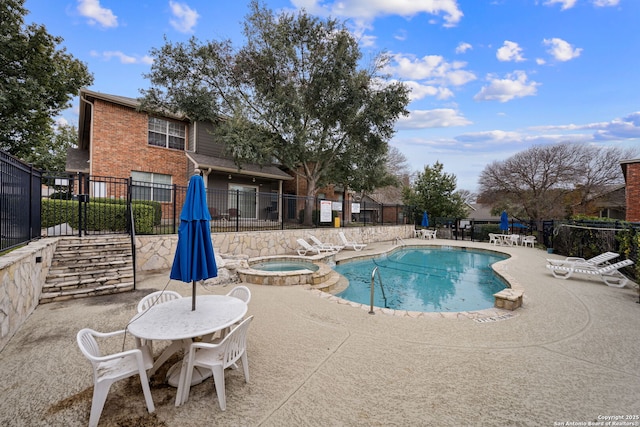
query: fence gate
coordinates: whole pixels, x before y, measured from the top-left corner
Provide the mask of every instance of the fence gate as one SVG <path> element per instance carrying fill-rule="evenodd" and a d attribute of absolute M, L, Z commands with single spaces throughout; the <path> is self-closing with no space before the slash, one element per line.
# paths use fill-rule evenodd
<path fill-rule="evenodd" d="M 67 174 L 43 177 L 42 227 L 46 230 L 47 236 L 114 234 L 120 233 L 125 234 L 129 232 L 128 210 L 130 201 L 129 180 L 125 178 L 102 177 L 79 173 L 80 174 Z"/>

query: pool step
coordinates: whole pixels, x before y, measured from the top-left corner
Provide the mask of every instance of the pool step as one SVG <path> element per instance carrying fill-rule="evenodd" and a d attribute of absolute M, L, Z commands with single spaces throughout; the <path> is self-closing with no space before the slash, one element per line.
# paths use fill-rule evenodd
<path fill-rule="evenodd" d="M 314 284 L 312 285 L 312 289 L 316 289 L 322 291 L 322 292 L 333 293 L 340 290 L 345 287 L 348 283 L 344 277 L 338 273 L 331 269 L 327 274 L 324 274 L 318 277 L 318 278 L 323 280 L 316 282 L 316 277 L 314 277 Z"/>

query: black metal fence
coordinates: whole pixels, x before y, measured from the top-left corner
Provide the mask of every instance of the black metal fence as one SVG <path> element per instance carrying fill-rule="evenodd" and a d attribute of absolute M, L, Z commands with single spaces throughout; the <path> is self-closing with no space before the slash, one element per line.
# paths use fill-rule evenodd
<path fill-rule="evenodd" d="M 0 151 L 0 251 L 8 250 L 40 237 L 40 228 L 41 172 L 31 166 L 4 152 Z"/>
<path fill-rule="evenodd" d="M 130 202 L 135 221 L 137 234 L 168 234 L 177 233 L 180 221 L 179 217 L 187 190 L 186 186 L 156 184 L 119 178 L 91 176 L 84 174 L 60 174 L 43 176 L 43 227 L 49 235 L 75 235 L 129 232 L 126 209 Z M 287 229 L 317 227 L 391 225 L 412 223 L 407 207 L 400 205 L 381 204 L 372 202 L 346 203 L 340 200 L 328 200 L 313 198 L 307 205 L 307 198 L 294 195 L 251 191 L 207 189 L 207 201 L 212 219 L 211 232 L 228 232 Z M 311 224 L 305 223 L 305 211 L 308 205 L 311 209 Z M 146 220 L 150 214 L 154 219 Z"/>

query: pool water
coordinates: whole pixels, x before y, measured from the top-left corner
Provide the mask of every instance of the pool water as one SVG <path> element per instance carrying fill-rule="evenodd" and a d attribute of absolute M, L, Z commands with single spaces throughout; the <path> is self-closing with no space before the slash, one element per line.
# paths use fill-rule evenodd
<path fill-rule="evenodd" d="M 304 270 L 317 271 L 319 267 L 313 263 L 301 261 L 300 262 L 294 261 L 267 261 L 262 263 L 252 264 L 251 268 L 256 270 L 276 272 L 280 271 L 282 272 Z"/>
<path fill-rule="evenodd" d="M 494 304 L 493 294 L 507 287 L 505 283 L 491 268 L 491 264 L 509 257 L 491 252 L 476 251 L 464 248 L 404 248 L 387 255 L 369 259 L 340 263 L 334 269 L 349 280 L 349 286 L 337 296 L 347 300 L 369 305 L 371 280 L 372 271 L 377 265 L 386 297 L 386 305 L 380 287 L 380 281 L 376 275 L 374 294 L 374 306 L 401 310 L 428 312 L 448 312 L 471 311 L 491 308 Z"/>

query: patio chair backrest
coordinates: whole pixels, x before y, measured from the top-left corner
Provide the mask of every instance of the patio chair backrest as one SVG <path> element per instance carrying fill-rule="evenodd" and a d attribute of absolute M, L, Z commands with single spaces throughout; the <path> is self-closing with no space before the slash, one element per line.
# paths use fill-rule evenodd
<path fill-rule="evenodd" d="M 251 298 L 251 292 L 248 287 L 241 285 L 242 286 L 237 286 L 232 289 L 227 295 L 228 296 L 234 297 L 239 299 L 243 301 L 248 304 L 250 302 Z"/>
<path fill-rule="evenodd" d="M 177 292 L 168 290 L 162 291 L 157 291 L 150 294 L 141 299 L 137 307 L 137 311 L 140 313 L 145 311 L 154 305 L 163 303 L 171 300 L 176 299 L 182 298 L 182 295 Z"/>

